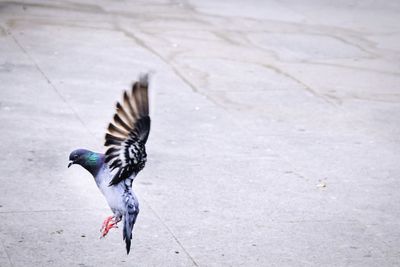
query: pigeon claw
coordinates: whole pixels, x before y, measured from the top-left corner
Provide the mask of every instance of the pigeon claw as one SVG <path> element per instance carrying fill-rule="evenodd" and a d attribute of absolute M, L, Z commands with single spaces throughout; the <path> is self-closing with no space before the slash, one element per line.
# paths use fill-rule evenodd
<path fill-rule="evenodd" d="M 114 228 L 118 228 L 117 223 L 119 222 L 115 220 L 114 221 L 114 216 L 108 216 L 104 221 L 100 230 L 101 234 L 102 233 L 100 238 L 101 238 L 105 237 L 108 233 L 110 229 Z"/>
<path fill-rule="evenodd" d="M 110 217 L 107 217 L 104 221 L 100 230 L 100 232 L 102 232 L 113 218 L 113 216 L 108 216 Z"/>

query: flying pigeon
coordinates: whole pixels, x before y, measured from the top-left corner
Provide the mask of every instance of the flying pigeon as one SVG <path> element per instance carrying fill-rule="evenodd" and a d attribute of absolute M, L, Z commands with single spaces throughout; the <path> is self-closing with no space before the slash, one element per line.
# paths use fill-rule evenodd
<path fill-rule="evenodd" d="M 104 145 L 108 148 L 104 154 L 94 152 L 84 149 L 79 149 L 72 151 L 69 157 L 70 162 L 68 167 L 74 164 L 80 165 L 92 174 L 99 189 L 106 199 L 114 215 L 105 218 L 101 229 L 102 237 L 106 236 L 111 228 L 117 228 L 118 223 L 123 219 L 123 241 L 125 239 L 127 255 L 130 251 L 133 227 L 139 212 L 139 205 L 138 200 L 132 189 L 132 183 L 137 174 L 144 168 L 147 157 L 145 145 L 149 135 L 150 127 L 150 123 L 148 97 L 148 74 L 140 76 L 138 81 L 133 84 L 131 92 L 124 91 L 122 101 L 116 103 L 116 112 L 111 123 L 108 126 Z"/>

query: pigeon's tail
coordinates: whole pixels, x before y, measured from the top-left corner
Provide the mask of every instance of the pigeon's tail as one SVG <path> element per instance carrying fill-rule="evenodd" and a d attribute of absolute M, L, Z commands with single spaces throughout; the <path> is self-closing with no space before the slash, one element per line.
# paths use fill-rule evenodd
<path fill-rule="evenodd" d="M 129 254 L 131 245 L 132 233 L 133 229 L 137 216 L 139 212 L 139 204 L 132 191 L 129 189 L 130 190 L 125 192 L 124 196 L 126 211 L 124 218 L 123 236 L 123 240 L 125 240 L 126 246 L 127 254 Z"/>

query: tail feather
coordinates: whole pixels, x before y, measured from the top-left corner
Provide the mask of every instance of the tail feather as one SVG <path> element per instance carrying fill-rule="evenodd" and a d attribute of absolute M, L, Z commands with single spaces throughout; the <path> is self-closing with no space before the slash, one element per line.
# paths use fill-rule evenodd
<path fill-rule="evenodd" d="M 137 201 L 130 189 L 129 191 L 125 193 L 125 198 L 126 212 L 124 218 L 123 239 L 124 241 L 125 239 L 127 255 L 128 254 L 129 254 L 131 246 L 132 233 L 134 225 L 136 221 L 137 216 L 139 212 L 139 206 Z"/>

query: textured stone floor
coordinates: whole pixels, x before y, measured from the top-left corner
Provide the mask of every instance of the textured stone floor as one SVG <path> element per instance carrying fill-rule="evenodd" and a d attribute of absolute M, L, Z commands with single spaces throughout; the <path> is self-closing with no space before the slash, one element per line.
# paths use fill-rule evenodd
<path fill-rule="evenodd" d="M 0 266 L 400 266 L 400 4 L 395 1 L 153 1 L 63 1 L 0 1 Z M 101 221 L 111 213 L 89 174 L 77 166 L 67 169 L 69 151 L 81 147 L 103 152 L 104 131 L 122 91 L 143 71 L 152 71 L 151 102 L 152 130 L 148 144 L 148 165 L 135 181 L 135 191 L 140 200 L 141 210 L 134 232 L 133 251 L 126 255 L 120 229 L 113 230 L 106 239 L 99 240 Z"/>

